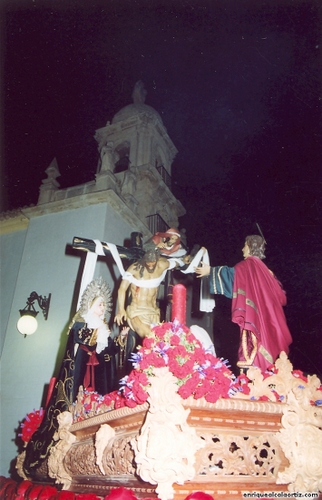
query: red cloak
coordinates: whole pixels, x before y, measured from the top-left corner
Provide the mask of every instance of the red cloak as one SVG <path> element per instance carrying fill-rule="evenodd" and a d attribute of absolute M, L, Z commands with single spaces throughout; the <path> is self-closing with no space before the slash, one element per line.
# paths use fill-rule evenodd
<path fill-rule="evenodd" d="M 286 322 L 283 307 L 286 303 L 286 295 L 279 282 L 263 262 L 257 257 L 250 256 L 235 266 L 232 305 L 232 321 L 240 325 L 241 339 L 238 356 L 239 357 L 238 366 L 245 367 L 252 365 L 257 366 L 264 371 L 273 363 L 282 351 L 288 353 L 292 338 Z"/>

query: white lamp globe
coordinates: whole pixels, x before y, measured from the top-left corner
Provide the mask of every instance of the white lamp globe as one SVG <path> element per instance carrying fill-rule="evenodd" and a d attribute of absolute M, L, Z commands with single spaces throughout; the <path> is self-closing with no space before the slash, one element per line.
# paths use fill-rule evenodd
<path fill-rule="evenodd" d="M 29 315 L 24 315 L 22 316 L 21 316 L 17 323 L 17 328 L 20 333 L 24 335 L 30 335 L 34 333 L 37 329 L 38 325 L 37 319 L 33 316 Z"/>

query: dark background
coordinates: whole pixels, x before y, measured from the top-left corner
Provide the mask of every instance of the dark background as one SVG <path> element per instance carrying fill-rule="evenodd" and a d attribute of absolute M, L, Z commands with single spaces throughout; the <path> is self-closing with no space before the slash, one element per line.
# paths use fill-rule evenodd
<path fill-rule="evenodd" d="M 98 159 L 97 144 L 93 137 L 96 129 L 104 126 L 120 108 L 130 103 L 134 83 L 142 78 L 148 92 L 146 102 L 158 111 L 178 151 L 172 170 L 173 191 L 187 209 L 187 215 L 181 219 L 181 228 L 186 228 L 189 247 L 196 243 L 208 247 L 213 265 L 224 264 L 232 266 L 242 258 L 241 252 L 246 234 L 257 233 L 256 222 L 260 224 L 267 242 L 266 263 L 275 273 L 287 291 L 288 303 L 285 311 L 293 338 L 290 358 L 296 368 L 322 376 L 322 333 L 321 152 L 321 67 L 322 5 L 320 1 L 298 0 L 208 0 L 138 0 L 73 1 L 65 0 L 9 0 L 1 2 L 2 64 L 2 184 L 1 210 L 5 211 L 37 203 L 39 187 L 49 165 L 56 156 L 61 175 L 58 179 L 62 188 L 86 182 L 94 178 Z M 239 333 L 230 322 L 230 300 L 218 297 L 215 313 L 215 340 L 218 354 L 235 361 Z"/>

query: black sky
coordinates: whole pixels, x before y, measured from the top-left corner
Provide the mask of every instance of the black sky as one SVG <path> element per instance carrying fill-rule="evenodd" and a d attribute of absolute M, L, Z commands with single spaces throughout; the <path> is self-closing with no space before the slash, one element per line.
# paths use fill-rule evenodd
<path fill-rule="evenodd" d="M 146 103 L 154 107 L 160 114 L 171 138 L 179 151 L 173 165 L 173 191 L 187 209 L 187 215 L 181 219 L 181 226 L 186 228 L 190 247 L 195 243 L 208 246 L 213 264 L 233 265 L 240 260 L 244 237 L 256 230 L 255 222 L 259 222 L 268 242 L 266 263 L 279 277 L 288 295 L 287 317 L 294 340 L 290 358 L 296 367 L 311 372 L 322 372 L 322 328 L 321 159 L 321 82 L 322 3 L 314 0 L 221 0 L 149 0 L 70 1 L 66 0 L 7 0 L 2 3 L 2 64 L 3 138 L 2 211 L 37 203 L 39 186 L 52 159 L 57 158 L 61 176 L 58 180 L 63 188 L 94 179 L 98 157 L 95 130 L 105 125 L 120 108 L 130 103 L 134 83 L 142 78 L 148 92 Z M 226 303 L 216 310 L 225 311 Z M 224 336 L 219 343 L 225 345 Z"/>

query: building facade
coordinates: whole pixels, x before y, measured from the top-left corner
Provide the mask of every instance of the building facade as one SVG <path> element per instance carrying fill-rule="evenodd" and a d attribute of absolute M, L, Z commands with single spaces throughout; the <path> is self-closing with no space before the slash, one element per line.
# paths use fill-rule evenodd
<path fill-rule="evenodd" d="M 109 242 L 122 246 L 127 245 L 132 232 L 140 232 L 146 241 L 157 231 L 163 231 L 169 227 L 179 227 L 179 219 L 185 212 L 184 208 L 171 192 L 171 169 L 173 160 L 177 152 L 158 113 L 151 106 L 145 105 L 145 92 L 142 83 L 138 82 L 135 86 L 133 94 L 133 103 L 120 110 L 106 126 L 95 131 L 99 156 L 96 176 L 91 182 L 60 190 L 57 178 L 61 174 L 55 158 L 46 170 L 47 178 L 41 183 L 38 204 L 2 215 L 0 240 L 1 248 L 1 420 L 1 475 L 7 476 L 14 473 L 18 443 L 15 439 L 21 421 L 27 413 L 44 405 L 48 382 L 58 371 L 66 343 L 69 323 L 76 310 L 82 270 L 86 252 L 74 249 L 72 244 L 74 236 Z M 47 321 L 39 311 L 37 332 L 24 338 L 18 331 L 16 325 L 27 299 L 33 291 L 45 298 L 52 294 Z M 113 292 L 114 302 L 110 323 L 112 331 L 116 305 L 116 296 L 120 274 L 112 259 L 98 257 L 94 278 L 101 276 L 109 283 Z"/>

